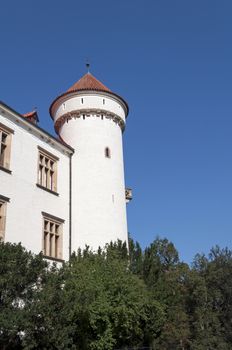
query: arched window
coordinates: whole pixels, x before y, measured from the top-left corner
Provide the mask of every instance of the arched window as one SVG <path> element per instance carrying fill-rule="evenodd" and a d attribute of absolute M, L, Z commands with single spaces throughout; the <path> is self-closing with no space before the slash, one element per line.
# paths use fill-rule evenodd
<path fill-rule="evenodd" d="M 110 149 L 111 148 L 107 147 L 105 149 L 105 157 L 107 158 L 111 158 L 111 154 Z"/>

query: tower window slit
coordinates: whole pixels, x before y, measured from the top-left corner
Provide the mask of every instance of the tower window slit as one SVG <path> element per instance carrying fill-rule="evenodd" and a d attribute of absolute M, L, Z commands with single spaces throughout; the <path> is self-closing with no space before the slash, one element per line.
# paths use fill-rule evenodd
<path fill-rule="evenodd" d="M 107 158 L 111 158 L 111 152 L 109 147 L 106 147 L 105 150 L 105 157 Z"/>
<path fill-rule="evenodd" d="M 83 105 L 84 101 L 83 98 L 81 98 L 81 102 Z"/>

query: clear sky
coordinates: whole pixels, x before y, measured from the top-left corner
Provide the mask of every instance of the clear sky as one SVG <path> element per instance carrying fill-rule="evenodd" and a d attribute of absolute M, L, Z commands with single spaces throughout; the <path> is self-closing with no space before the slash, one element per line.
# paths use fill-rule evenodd
<path fill-rule="evenodd" d="M 214 244 L 231 248 L 232 226 L 232 40 L 232 0 L 119 0 L 115 1 L 97 0 L 81 1 L 68 0 L 12 1 L 1 1 L 0 45 L 0 99 L 20 113 L 25 113 L 37 107 L 42 127 L 53 133 L 53 126 L 48 113 L 49 106 L 53 99 L 68 88 L 85 73 L 85 61 L 88 56 L 91 63 L 91 72 L 108 87 L 128 101 L 130 109 L 124 140 L 126 184 L 133 189 L 133 200 L 128 207 L 128 221 L 130 234 L 145 247 L 158 235 L 174 242 L 183 260 L 190 262 L 197 252 L 207 252 Z"/>

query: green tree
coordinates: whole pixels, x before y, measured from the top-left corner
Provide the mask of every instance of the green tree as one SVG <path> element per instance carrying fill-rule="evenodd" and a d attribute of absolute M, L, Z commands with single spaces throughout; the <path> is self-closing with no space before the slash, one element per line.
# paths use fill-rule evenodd
<path fill-rule="evenodd" d="M 108 350 L 130 346 L 149 345 L 151 341 L 160 331 L 164 321 L 164 311 L 158 302 L 150 297 L 150 293 L 141 278 L 132 273 L 128 264 L 128 254 L 125 254 L 125 246 L 119 242 L 106 246 L 105 250 L 100 250 L 95 254 L 87 248 L 83 251 L 73 256 L 70 262 L 58 269 L 54 268 L 47 270 L 40 287 L 34 291 L 34 300 L 28 312 L 27 325 L 23 339 L 24 349 L 45 349 Z"/>
<path fill-rule="evenodd" d="M 190 332 L 188 314 L 186 309 L 187 287 L 186 283 L 189 272 L 189 266 L 179 261 L 178 253 L 173 244 L 166 239 L 161 239 L 157 238 L 149 247 L 145 249 L 143 271 L 145 283 L 146 283 L 153 296 L 154 300 L 157 300 L 163 307 L 165 311 L 165 322 L 159 337 L 153 339 L 154 349 L 176 349 L 174 350 L 181 349 L 182 350 L 189 349 L 190 343 Z"/>
<path fill-rule="evenodd" d="M 134 242 L 133 239 L 132 240 L 130 236 L 129 239 L 129 252 L 130 268 L 133 273 L 141 277 L 143 277 L 143 253 L 141 248 L 138 242 Z"/>
<path fill-rule="evenodd" d="M 231 289 L 232 285 L 231 270 L 232 265 L 231 252 L 227 248 L 222 250 L 218 247 L 214 247 L 211 251 L 208 258 L 203 255 L 197 255 L 194 260 L 192 272 L 192 277 L 189 286 L 189 311 L 191 315 L 191 322 L 193 339 L 192 342 L 192 349 L 197 350 L 210 349 L 227 350 L 231 349 L 231 310 L 232 304 Z"/>
<path fill-rule="evenodd" d="M 4 350 L 13 349 L 35 350 L 39 349 L 50 350 L 102 350 L 125 349 L 129 347 L 149 346 L 156 350 L 228 350 L 232 348 L 232 338 L 231 334 L 232 320 L 232 252 L 228 249 L 212 248 L 208 257 L 197 254 L 191 268 L 179 260 L 178 253 L 173 244 L 166 239 L 157 238 L 144 252 L 137 242 L 129 241 L 129 256 L 126 244 L 120 241 L 110 244 L 94 253 L 87 247 L 73 255 L 70 261 L 61 266 L 48 265 L 41 255 L 34 255 L 27 251 L 20 245 L 0 243 L 0 348 Z"/>
<path fill-rule="evenodd" d="M 149 335 L 158 333 L 163 320 L 163 313 L 159 303 L 150 301 L 149 294 L 143 281 L 133 274 L 128 267 L 128 259 L 119 259 L 117 254 L 112 254 L 112 245 L 106 251 L 100 254 L 94 254 L 90 252 L 72 260 L 71 265 L 67 267 L 64 291 L 66 300 L 66 304 L 70 306 L 70 321 L 74 327 L 72 335 L 76 349 L 94 349 L 98 350 L 120 348 L 120 347 L 140 345 L 149 340 Z M 153 323 L 151 323 L 151 314 Z"/>
<path fill-rule="evenodd" d="M 40 255 L 34 255 L 24 249 L 20 244 L 0 243 L 0 348 L 5 350 L 20 349 L 22 345 L 22 340 L 24 336 L 27 323 L 29 309 L 34 297 L 34 290 L 38 288 L 45 269 L 47 265 Z"/>

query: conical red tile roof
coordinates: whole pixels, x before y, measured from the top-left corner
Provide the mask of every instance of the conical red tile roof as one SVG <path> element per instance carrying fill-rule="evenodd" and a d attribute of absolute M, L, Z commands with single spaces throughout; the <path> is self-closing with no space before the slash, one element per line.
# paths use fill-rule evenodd
<path fill-rule="evenodd" d="M 50 114 L 53 119 L 53 114 L 52 110 L 54 105 L 60 98 L 79 91 L 89 90 L 90 91 L 94 91 L 105 92 L 118 98 L 122 100 L 124 103 L 126 107 L 126 115 L 128 114 L 129 108 L 126 101 L 121 97 L 115 93 L 113 92 L 103 84 L 90 73 L 88 72 L 73 85 L 64 93 L 57 97 L 52 103 L 49 109 Z"/>
<path fill-rule="evenodd" d="M 111 90 L 109 89 L 97 79 L 90 73 L 89 72 L 86 74 L 73 85 L 66 91 L 69 92 L 80 90 L 98 90 L 102 91 L 111 92 Z"/>

